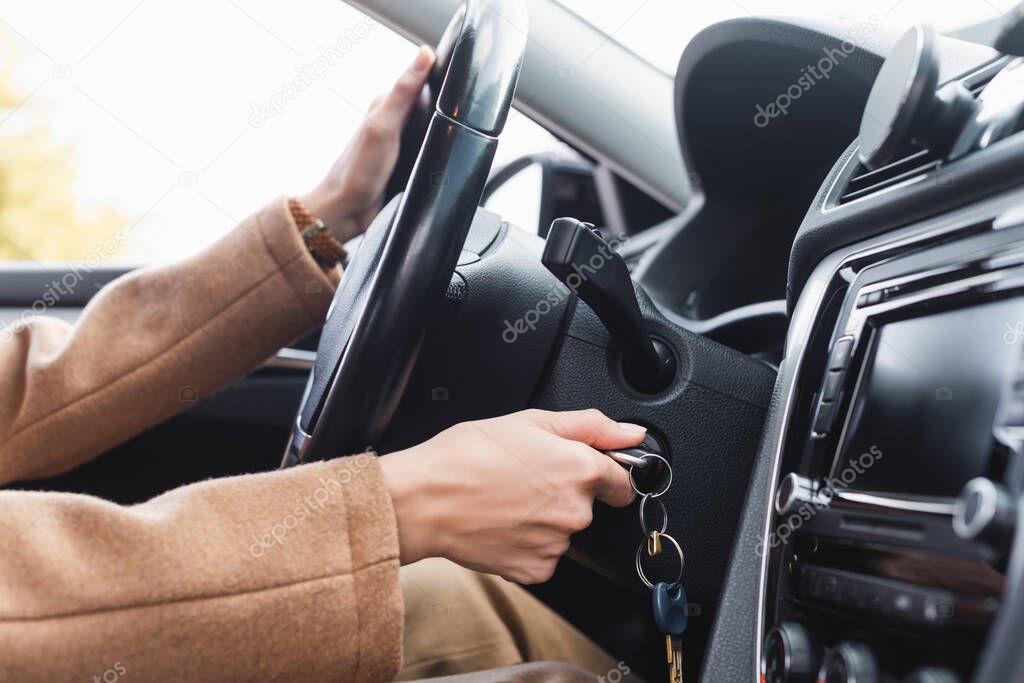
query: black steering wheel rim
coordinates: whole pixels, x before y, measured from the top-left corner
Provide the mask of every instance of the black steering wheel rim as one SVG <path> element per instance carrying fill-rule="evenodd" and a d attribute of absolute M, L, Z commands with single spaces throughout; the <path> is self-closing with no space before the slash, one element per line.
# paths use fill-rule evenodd
<path fill-rule="evenodd" d="M 404 192 L 390 201 L 374 221 L 344 275 L 325 322 L 316 359 L 287 447 L 284 466 L 339 456 L 369 448 L 379 440 L 395 412 L 425 336 L 440 305 L 477 210 L 501 132 L 508 117 L 526 47 L 527 14 L 524 0 L 469 0 L 457 12 L 447 33 L 452 46 L 444 81 Z"/>

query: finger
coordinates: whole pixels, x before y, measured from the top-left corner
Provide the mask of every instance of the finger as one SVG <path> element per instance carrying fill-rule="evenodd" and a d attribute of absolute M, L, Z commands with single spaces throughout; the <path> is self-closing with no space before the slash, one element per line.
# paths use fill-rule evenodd
<path fill-rule="evenodd" d="M 421 90 L 427 79 L 435 58 L 432 51 L 429 47 L 421 46 L 413 63 L 409 68 L 399 79 L 380 105 L 375 117 L 381 125 L 397 130 L 403 126 Z"/>
<path fill-rule="evenodd" d="M 613 507 L 624 507 L 630 504 L 634 500 L 636 493 L 629 480 L 628 471 L 616 463 L 611 458 L 596 450 L 593 455 L 599 459 L 599 476 L 593 489 L 596 498 Z"/>
<path fill-rule="evenodd" d="M 586 410 L 545 413 L 549 426 L 560 437 L 582 442 L 596 449 L 611 449 L 635 446 L 642 442 L 646 434 L 646 428 L 635 424 L 615 421 L 594 408 Z"/>

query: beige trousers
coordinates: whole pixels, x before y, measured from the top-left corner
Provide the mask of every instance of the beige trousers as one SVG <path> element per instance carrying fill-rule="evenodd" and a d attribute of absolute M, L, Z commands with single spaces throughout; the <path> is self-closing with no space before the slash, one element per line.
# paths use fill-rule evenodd
<path fill-rule="evenodd" d="M 398 679 L 404 681 L 493 670 L 468 677 L 457 676 L 451 682 L 541 681 L 545 682 L 610 680 L 631 682 L 640 680 L 624 662 L 618 662 L 548 607 L 519 586 L 498 577 L 474 572 L 443 559 L 429 559 L 401 568 L 400 581 L 405 604 L 403 667 Z M 556 662 L 561 664 L 529 665 L 538 662 Z M 515 667 L 497 671 L 501 667 Z"/>

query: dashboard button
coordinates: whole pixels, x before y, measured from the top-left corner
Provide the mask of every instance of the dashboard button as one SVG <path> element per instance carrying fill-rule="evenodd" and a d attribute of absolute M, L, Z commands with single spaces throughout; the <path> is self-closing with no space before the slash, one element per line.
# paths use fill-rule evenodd
<path fill-rule="evenodd" d="M 854 338 L 849 336 L 837 340 L 829 357 L 828 370 L 846 369 L 849 363 L 853 348 Z"/>
<path fill-rule="evenodd" d="M 826 376 L 825 382 L 823 386 L 821 397 L 823 401 L 836 401 L 839 393 L 842 388 L 844 379 L 846 374 L 844 370 L 829 370 Z"/>
<path fill-rule="evenodd" d="M 923 617 L 926 622 L 937 623 L 951 619 L 954 615 L 954 605 L 953 600 L 949 597 L 941 595 L 925 595 Z"/>
<path fill-rule="evenodd" d="M 807 567 L 803 567 L 801 570 L 799 588 L 799 593 L 801 597 L 813 597 L 817 588 L 818 576 L 817 572 Z"/>
<path fill-rule="evenodd" d="M 900 614 L 909 614 L 914 607 L 914 600 L 912 596 L 905 592 L 897 592 L 893 595 L 892 604 L 892 608 L 895 613 Z"/>
<path fill-rule="evenodd" d="M 817 435 L 824 435 L 828 433 L 834 423 L 837 409 L 837 404 L 832 401 L 819 401 L 813 424 L 813 432 Z"/>

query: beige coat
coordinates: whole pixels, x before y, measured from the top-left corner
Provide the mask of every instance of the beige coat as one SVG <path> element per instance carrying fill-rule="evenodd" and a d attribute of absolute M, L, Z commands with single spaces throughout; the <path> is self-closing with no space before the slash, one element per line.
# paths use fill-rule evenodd
<path fill-rule="evenodd" d="M 402 612 L 395 517 L 375 459 L 364 455 L 274 472 L 196 483 L 128 508 L 85 495 L 0 490 L 0 681 L 184 681 L 207 680 L 379 681 L 392 679 L 401 664 Z M 336 274 L 325 275 L 307 253 L 282 199 L 253 216 L 220 241 L 185 263 L 138 271 L 102 289 L 75 326 L 39 317 L 0 346 L 0 484 L 67 471 L 182 409 L 181 390 L 209 395 L 322 321 L 334 291 Z"/>

